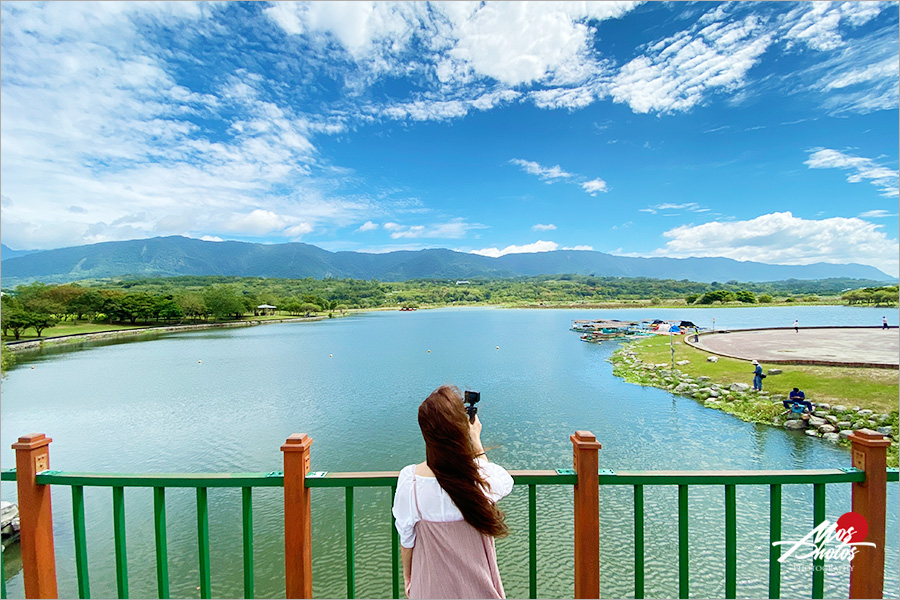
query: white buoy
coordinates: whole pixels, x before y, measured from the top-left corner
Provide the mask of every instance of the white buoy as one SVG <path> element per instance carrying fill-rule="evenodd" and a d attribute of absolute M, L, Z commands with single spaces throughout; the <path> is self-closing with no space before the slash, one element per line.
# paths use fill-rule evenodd
<path fill-rule="evenodd" d="M 329 354 L 330 359 L 332 356 L 333 358 L 333 354 Z"/>
<path fill-rule="evenodd" d="M 202 360 L 198 360 L 198 364 L 202 363 Z"/>
<path fill-rule="evenodd" d="M 499 350 L 499 346 L 496 346 L 496 349 Z"/>
<path fill-rule="evenodd" d="M 431 352 L 430 348 L 428 351 L 427 349 L 427 353 L 431 353 Z"/>

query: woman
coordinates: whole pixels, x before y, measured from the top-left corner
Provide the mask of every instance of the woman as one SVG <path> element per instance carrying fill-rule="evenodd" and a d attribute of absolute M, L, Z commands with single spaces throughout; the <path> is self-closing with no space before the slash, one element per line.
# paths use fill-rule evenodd
<path fill-rule="evenodd" d="M 443 386 L 434 391 L 419 407 L 418 420 L 426 446 L 426 461 L 403 469 L 399 475 L 393 510 L 399 535 L 406 593 L 409 598 L 505 598 L 496 558 L 494 538 L 508 534 L 504 516 L 494 504 L 512 490 L 514 480 L 505 469 L 488 461 L 480 437 L 482 426 L 477 416 L 470 422 L 458 388 Z"/>

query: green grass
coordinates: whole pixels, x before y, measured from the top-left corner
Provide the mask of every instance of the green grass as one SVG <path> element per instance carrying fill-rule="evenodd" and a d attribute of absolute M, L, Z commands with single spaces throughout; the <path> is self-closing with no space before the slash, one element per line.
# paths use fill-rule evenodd
<path fill-rule="evenodd" d="M 772 375 L 763 380 L 763 389 L 773 394 L 787 394 L 795 386 L 803 390 L 809 400 L 819 403 L 840 404 L 850 407 L 857 406 L 870 409 L 878 413 L 898 413 L 898 399 L 900 395 L 900 377 L 897 370 L 886 369 L 794 365 L 770 365 L 783 370 L 782 374 Z M 675 344 L 675 360 L 691 360 L 689 364 L 676 367 L 690 376 L 709 376 L 714 382 L 724 385 L 736 382 L 751 384 L 753 368 L 750 362 L 722 357 L 715 363 L 706 362 L 706 358 L 710 354 L 683 344 Z M 670 363 L 670 349 L 668 337 L 639 340 L 633 348 L 638 357 L 645 362 L 660 363 Z M 764 370 L 768 370 L 769 366 L 763 364 Z"/>
<path fill-rule="evenodd" d="M 127 325 L 112 325 L 104 323 L 98 323 L 82 322 L 75 324 L 68 322 L 64 322 L 54 327 L 43 330 L 41 338 L 37 337 L 33 329 L 29 329 L 21 334 L 19 340 L 15 340 L 13 335 L 2 336 L 2 341 L 22 341 L 33 340 L 51 337 L 108 331 L 115 331 L 147 327 L 145 324 Z"/>

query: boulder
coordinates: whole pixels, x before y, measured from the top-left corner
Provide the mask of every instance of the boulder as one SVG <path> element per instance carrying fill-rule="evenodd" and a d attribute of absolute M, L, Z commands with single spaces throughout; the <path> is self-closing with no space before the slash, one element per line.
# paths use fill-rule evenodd
<path fill-rule="evenodd" d="M 862 409 L 857 411 L 860 416 L 862 416 L 866 417 L 873 414 L 874 411 L 873 411 L 869 409 Z"/>
<path fill-rule="evenodd" d="M 704 402 L 704 406 L 708 407 L 713 408 L 720 406 L 720 402 L 711 398 L 709 399 L 708 399 Z"/>
<path fill-rule="evenodd" d="M 668 363 L 658 363 L 654 365 L 656 369 L 657 368 L 664 368 L 668 366 Z"/>
<path fill-rule="evenodd" d="M 733 401 L 734 401 L 735 397 L 734 395 L 730 394 L 729 394 L 725 396 L 725 400 L 730 402 Z"/>
<path fill-rule="evenodd" d="M 829 415 L 828 411 L 820 410 L 814 410 L 813 414 L 818 417 L 823 418 Z"/>
<path fill-rule="evenodd" d="M 713 363 L 717 363 L 718 361 L 718 357 L 714 356 L 708 356 L 707 358 L 707 362 Z"/>
<path fill-rule="evenodd" d="M 838 417 L 830 414 L 825 416 L 826 420 L 833 425 L 837 423 L 838 421 Z"/>
<path fill-rule="evenodd" d="M 889 421 L 890 419 L 890 415 L 886 414 L 881 414 L 877 416 L 877 420 L 879 423 L 883 423 Z"/>
<path fill-rule="evenodd" d="M 815 416 L 811 416 L 809 419 L 809 425 L 812 427 L 818 427 L 827 424 L 827 421 L 823 418 Z"/>
<path fill-rule="evenodd" d="M 782 374 L 782 370 L 776 368 L 772 368 L 767 371 L 767 375 L 775 375 Z"/>
<path fill-rule="evenodd" d="M 830 404 L 826 403 L 820 403 L 817 405 L 819 409 L 826 411 L 828 411 L 832 408 Z"/>
<path fill-rule="evenodd" d="M 837 430 L 834 426 L 829 424 L 824 424 L 826 425 L 821 425 L 817 427 L 818 432 L 823 434 L 828 433 L 833 433 L 837 431 Z"/>
<path fill-rule="evenodd" d="M 691 362 L 688 360 L 683 360 L 679 361 L 676 361 L 676 365 L 680 365 L 679 366 L 688 364 Z"/>
<path fill-rule="evenodd" d="M 814 429 L 807 429 L 805 432 L 806 435 L 812 437 L 817 437 L 818 435 L 817 431 Z"/>
<path fill-rule="evenodd" d="M 780 394 L 773 394 L 770 399 L 774 402 L 779 402 L 787 398 L 785 397 L 787 396 Z"/>
<path fill-rule="evenodd" d="M 865 421 L 867 427 L 871 429 L 875 429 L 876 428 L 878 424 L 876 421 L 870 419 Z"/>
<path fill-rule="evenodd" d="M 684 383 L 681 383 L 676 386 L 675 385 L 674 391 L 677 393 L 681 393 L 688 389 L 688 384 Z"/>
<path fill-rule="evenodd" d="M 761 390 L 758 393 L 759 395 L 764 396 L 768 396 L 770 392 Z"/>
<path fill-rule="evenodd" d="M 882 426 L 884 427 L 879 427 L 875 430 L 879 433 L 886 436 L 890 436 L 892 433 L 892 427 L 888 426 Z"/>
<path fill-rule="evenodd" d="M 851 430 L 852 426 L 852 423 L 848 421 L 839 421 L 835 423 L 836 427 L 842 430 Z"/>
<path fill-rule="evenodd" d="M 847 411 L 847 407 L 843 405 L 835 405 L 830 407 L 830 411 L 837 413 L 842 413 Z"/>
<path fill-rule="evenodd" d="M 784 422 L 784 428 L 791 430 L 799 430 L 806 429 L 807 426 L 805 421 L 798 419 L 790 419 Z"/>
<path fill-rule="evenodd" d="M 840 439 L 847 440 L 849 436 L 849 435 L 853 433 L 853 431 L 849 429 L 843 429 L 839 432 L 838 436 L 839 434 Z"/>
<path fill-rule="evenodd" d="M 703 392 L 697 391 L 693 393 L 692 392 L 691 396 L 696 399 L 705 399 L 706 397 Z"/>
<path fill-rule="evenodd" d="M 706 382 L 711 380 L 711 378 L 707 376 L 700 376 L 695 379 L 699 382 Z"/>
<path fill-rule="evenodd" d="M 717 398 L 720 396 L 720 392 L 714 389 L 709 392 L 710 397 Z"/>
<path fill-rule="evenodd" d="M 828 433 L 824 433 L 822 437 L 826 440 L 832 443 L 836 443 L 839 441 L 840 437 L 838 433 L 835 433 L 832 432 Z"/>

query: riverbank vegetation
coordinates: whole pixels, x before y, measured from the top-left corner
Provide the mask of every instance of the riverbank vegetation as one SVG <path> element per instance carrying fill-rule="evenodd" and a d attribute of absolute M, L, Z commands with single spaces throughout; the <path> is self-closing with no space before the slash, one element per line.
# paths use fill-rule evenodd
<path fill-rule="evenodd" d="M 809 400 L 815 403 L 868 409 L 875 415 L 888 415 L 886 419 L 876 425 L 891 428 L 893 437 L 897 439 L 899 417 L 897 400 L 900 389 L 897 370 L 892 369 L 860 368 L 796 365 L 776 365 L 781 372 L 767 377 L 764 384 L 766 395 L 740 392 L 723 392 L 713 397 L 702 393 L 703 386 L 715 385 L 724 390 L 730 390 L 733 383 L 750 384 L 752 379 L 752 367 L 747 361 L 721 357 L 715 362 L 708 362 L 706 358 L 709 354 L 682 343 L 676 343 L 674 358 L 677 369 L 683 376 L 702 383 L 696 391 L 692 386 L 684 389 L 692 395 L 699 393 L 698 400 L 747 421 L 767 424 L 782 423 L 783 406 L 778 400 L 787 396 L 790 390 L 796 386 L 803 390 Z M 670 340 L 653 337 L 627 344 L 613 355 L 614 373 L 632 383 L 667 388 L 678 378 L 670 375 L 672 362 Z M 892 467 L 898 465 L 898 448 L 896 440 L 888 452 Z M 644 368 L 644 365 L 669 365 L 660 369 Z M 626 360 L 632 354 L 636 360 Z"/>
<path fill-rule="evenodd" d="M 53 335 L 62 335 L 67 326 L 83 322 L 122 326 L 237 319 L 249 315 L 260 316 L 259 305 L 271 305 L 279 315 L 294 316 L 355 309 L 485 304 L 520 307 L 559 307 L 708 306 L 762 304 L 863 302 L 879 304 L 897 303 L 897 288 L 858 288 L 866 280 L 834 279 L 809 281 L 793 280 L 763 283 L 719 282 L 706 283 L 683 280 L 562 275 L 456 281 L 425 279 L 396 282 L 343 279 L 297 279 L 182 276 L 184 277 L 89 280 L 53 286 L 38 282 L 3 290 L 3 339 L 21 339 L 29 331 L 39 338 L 45 330 L 53 329 Z M 854 283 L 860 294 L 845 293 Z"/>

